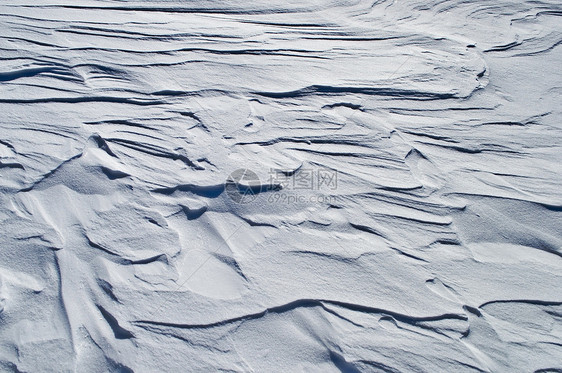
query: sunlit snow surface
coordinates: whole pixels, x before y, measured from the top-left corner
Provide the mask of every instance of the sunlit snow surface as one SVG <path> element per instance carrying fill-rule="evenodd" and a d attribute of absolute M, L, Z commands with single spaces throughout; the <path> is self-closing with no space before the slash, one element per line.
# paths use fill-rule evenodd
<path fill-rule="evenodd" d="M 559 1 L 276 1 L 139 1 L 5 0 L 0 5 L 0 354 L 2 371 L 41 372 L 195 372 L 228 371 L 269 372 L 526 372 L 562 370 L 562 98 L 562 6 Z M 253 174 L 262 181 L 257 188 L 243 178 Z M 237 199 L 233 183 L 250 194 Z M 294 183 L 309 174 L 312 185 Z M 321 185 L 320 173 L 328 174 L 331 182 Z"/>

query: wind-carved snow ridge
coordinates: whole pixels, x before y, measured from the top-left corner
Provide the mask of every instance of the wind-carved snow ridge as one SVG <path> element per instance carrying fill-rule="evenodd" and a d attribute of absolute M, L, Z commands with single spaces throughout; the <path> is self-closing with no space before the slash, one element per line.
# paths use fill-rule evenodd
<path fill-rule="evenodd" d="M 133 372 L 232 371 L 267 372 L 307 371 L 332 372 L 562 371 L 562 194 L 561 66 L 562 6 L 558 1 L 248 1 L 128 1 L 12 0 L 0 4 L 0 254 L 0 370 L 28 372 Z"/>

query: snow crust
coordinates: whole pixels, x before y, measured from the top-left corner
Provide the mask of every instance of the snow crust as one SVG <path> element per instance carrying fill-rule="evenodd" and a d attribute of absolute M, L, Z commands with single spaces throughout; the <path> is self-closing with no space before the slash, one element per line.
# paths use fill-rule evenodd
<path fill-rule="evenodd" d="M 7 0 L 0 4 L 0 366 L 6 372 L 196 372 L 225 371 L 270 372 L 558 372 L 562 370 L 562 122 L 562 6 L 559 1 L 374 1 L 331 0 L 177 1 Z M 292 180 L 311 171 L 316 184 L 306 188 L 267 182 L 274 171 Z M 257 186 L 231 175 L 239 169 L 253 171 L 260 182 Z M 318 172 L 328 172 L 334 183 L 320 187 Z M 252 198 L 234 199 L 238 186 Z"/>

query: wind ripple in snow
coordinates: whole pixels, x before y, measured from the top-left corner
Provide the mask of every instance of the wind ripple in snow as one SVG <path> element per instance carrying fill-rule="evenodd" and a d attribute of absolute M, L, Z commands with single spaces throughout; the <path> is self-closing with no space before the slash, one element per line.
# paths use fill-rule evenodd
<path fill-rule="evenodd" d="M 0 363 L 3 369 L 18 371 L 290 371 L 556 371 L 562 369 L 561 284 L 561 75 L 562 7 L 556 1 L 341 1 L 328 0 L 238 3 L 229 1 L 119 1 L 15 0 L 0 6 L 0 116 L 0 317 L 2 321 Z M 282 189 L 280 185 L 236 185 L 256 197 L 244 203 L 231 198 L 233 170 L 250 169 L 264 183 L 275 169 L 290 179 L 305 171 L 337 173 L 337 188 Z"/>

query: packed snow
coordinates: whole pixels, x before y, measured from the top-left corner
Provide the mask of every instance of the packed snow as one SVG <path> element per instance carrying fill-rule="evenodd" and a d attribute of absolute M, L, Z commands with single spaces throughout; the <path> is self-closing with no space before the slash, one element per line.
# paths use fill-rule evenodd
<path fill-rule="evenodd" d="M 233 1 L 4 0 L 0 10 L 0 370 L 10 372 L 562 372 L 562 6 L 559 1 L 376 0 Z"/>

